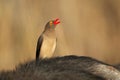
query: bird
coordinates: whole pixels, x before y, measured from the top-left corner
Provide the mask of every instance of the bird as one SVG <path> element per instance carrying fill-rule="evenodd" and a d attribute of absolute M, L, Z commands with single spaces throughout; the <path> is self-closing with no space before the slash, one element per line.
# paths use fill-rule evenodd
<path fill-rule="evenodd" d="M 36 62 L 39 58 L 39 55 L 41 59 L 48 58 L 52 57 L 54 53 L 56 46 L 56 44 L 57 40 L 55 31 L 56 25 L 60 23 L 60 21 L 58 18 L 54 20 L 51 20 L 48 22 L 47 23 L 45 26 L 45 28 L 41 35 L 39 37 L 37 42 L 36 53 Z"/>

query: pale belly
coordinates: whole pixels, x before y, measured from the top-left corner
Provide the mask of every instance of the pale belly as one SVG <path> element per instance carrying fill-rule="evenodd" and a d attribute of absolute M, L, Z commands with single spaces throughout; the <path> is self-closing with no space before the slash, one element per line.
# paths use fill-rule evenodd
<path fill-rule="evenodd" d="M 46 38 L 45 40 L 44 38 L 41 48 L 40 53 L 40 57 L 43 58 L 51 58 L 53 56 L 56 46 L 56 39 L 50 39 Z"/>

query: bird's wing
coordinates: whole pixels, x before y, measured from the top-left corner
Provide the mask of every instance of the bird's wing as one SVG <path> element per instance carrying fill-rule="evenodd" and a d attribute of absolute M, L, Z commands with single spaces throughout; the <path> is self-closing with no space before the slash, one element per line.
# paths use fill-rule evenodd
<path fill-rule="evenodd" d="M 39 58 L 40 53 L 40 49 L 42 45 L 43 39 L 43 35 L 41 35 L 38 39 L 36 51 L 36 60 L 40 59 Z"/>

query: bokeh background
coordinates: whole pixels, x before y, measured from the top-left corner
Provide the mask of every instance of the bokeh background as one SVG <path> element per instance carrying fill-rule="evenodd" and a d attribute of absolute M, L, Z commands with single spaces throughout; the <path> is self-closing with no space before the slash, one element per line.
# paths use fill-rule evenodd
<path fill-rule="evenodd" d="M 58 38 L 57 47 L 54 56 L 75 55 L 84 56 L 88 56 L 93 57 L 97 59 L 111 64 L 115 64 L 120 63 L 120 0 L 0 0 L 0 70 L 7 70 L 14 69 L 17 64 L 23 63 L 27 61 L 35 59 L 35 51 L 37 39 L 44 29 L 45 24 L 50 20 L 53 19 L 58 18 L 61 20 L 61 24 L 57 26 L 56 30 L 57 38 Z"/>

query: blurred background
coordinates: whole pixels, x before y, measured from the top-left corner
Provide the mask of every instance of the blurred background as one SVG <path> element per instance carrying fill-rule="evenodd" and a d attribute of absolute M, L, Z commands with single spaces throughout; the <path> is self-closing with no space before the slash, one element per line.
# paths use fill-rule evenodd
<path fill-rule="evenodd" d="M 7 70 L 14 69 L 17 64 L 23 63 L 27 61 L 35 59 L 35 53 L 37 41 L 38 38 L 44 29 L 45 24 L 50 20 L 57 18 L 60 18 L 61 22 L 62 23 L 58 25 L 56 29 L 57 38 L 58 38 L 57 46 L 54 57 L 55 56 L 74 55 L 84 56 L 88 56 L 93 57 L 97 59 L 111 64 L 115 64 L 120 63 L 120 0 L 0 0 L 0 70 Z"/>

